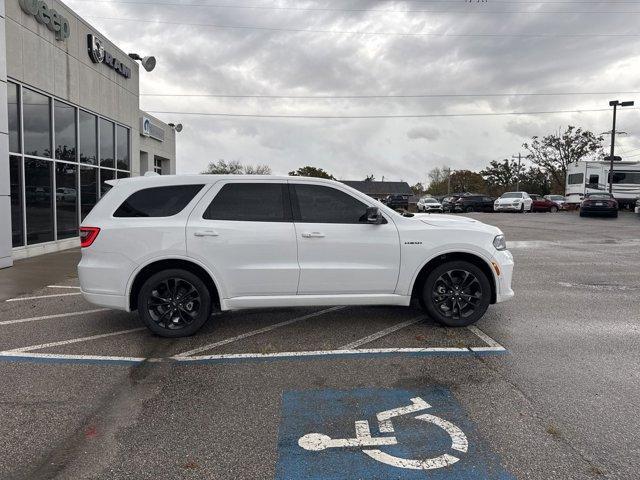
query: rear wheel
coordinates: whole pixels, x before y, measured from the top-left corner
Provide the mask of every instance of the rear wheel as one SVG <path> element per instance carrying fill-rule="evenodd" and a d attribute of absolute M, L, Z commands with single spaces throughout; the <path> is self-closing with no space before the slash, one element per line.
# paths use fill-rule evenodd
<path fill-rule="evenodd" d="M 473 324 L 483 316 L 489 306 L 491 297 L 491 288 L 489 280 L 483 271 L 474 264 L 464 261 L 451 261 L 437 267 L 428 275 L 423 284 L 421 296 L 421 303 L 431 318 L 444 325 L 452 327 L 461 327 Z"/>
<path fill-rule="evenodd" d="M 199 330 L 209 318 L 211 314 L 211 297 L 208 288 L 198 276 L 188 271 L 180 269 L 169 269 L 155 274 L 148 278 L 142 286 L 138 298 L 138 312 L 141 319 L 150 330 L 158 335 L 171 338 L 189 336 Z"/>
<path fill-rule="evenodd" d="M 473 206 L 469 206 L 464 210 L 468 213 L 470 213 L 474 212 L 474 208 Z"/>

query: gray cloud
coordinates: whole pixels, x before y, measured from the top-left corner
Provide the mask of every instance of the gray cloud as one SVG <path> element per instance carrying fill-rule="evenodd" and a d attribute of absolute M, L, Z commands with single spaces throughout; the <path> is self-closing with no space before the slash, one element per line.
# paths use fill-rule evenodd
<path fill-rule="evenodd" d="M 153 73 L 141 73 L 141 92 L 250 94 L 331 95 L 600 91 L 640 91 L 638 37 L 426 37 L 330 34 L 230 29 L 103 20 L 107 17 L 150 19 L 173 22 L 303 29 L 394 32 L 445 32 L 450 35 L 515 33 L 540 34 L 636 33 L 639 16 L 616 13 L 631 10 L 634 6 L 604 2 L 583 4 L 448 4 L 357 0 L 290 2 L 286 5 L 336 9 L 370 9 L 363 12 L 245 9 L 97 3 L 69 0 L 70 6 L 84 16 L 96 16 L 89 20 L 123 49 L 157 55 L 159 65 Z M 186 128 L 178 137 L 178 172 L 199 172 L 208 162 L 219 158 L 269 164 L 275 173 L 284 173 L 306 164 L 322 167 L 340 178 L 362 178 L 371 172 L 378 178 L 424 181 L 428 169 L 445 164 L 458 168 L 479 169 L 489 161 L 515 154 L 530 135 L 544 135 L 570 123 L 600 132 L 610 128 L 610 112 L 508 117 L 467 117 L 396 119 L 331 120 L 200 117 L 188 115 L 158 115 L 166 121 L 181 121 Z M 607 108 L 608 96 L 537 96 L 355 99 L 345 100 L 170 98 L 142 96 L 141 107 L 147 110 L 306 115 L 370 115 L 566 110 Z M 633 134 L 640 115 L 630 109 L 620 115 L 621 128 Z M 443 11 L 447 13 L 381 13 L 370 10 L 396 10 L 417 9 Z M 633 135 L 620 141 L 628 148 L 637 148 Z M 547 13 L 477 13 L 525 11 Z M 565 13 L 561 12 L 608 12 L 612 14 Z"/>

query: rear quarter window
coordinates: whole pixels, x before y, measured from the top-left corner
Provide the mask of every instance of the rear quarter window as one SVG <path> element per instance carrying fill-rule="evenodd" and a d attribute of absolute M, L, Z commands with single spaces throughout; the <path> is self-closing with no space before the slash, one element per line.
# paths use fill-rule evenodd
<path fill-rule="evenodd" d="M 203 187 L 203 184 L 195 185 L 178 185 L 146 188 L 135 192 L 128 197 L 118 208 L 112 216 L 121 218 L 126 217 L 167 217 L 175 215 L 182 211 L 187 205 Z"/>

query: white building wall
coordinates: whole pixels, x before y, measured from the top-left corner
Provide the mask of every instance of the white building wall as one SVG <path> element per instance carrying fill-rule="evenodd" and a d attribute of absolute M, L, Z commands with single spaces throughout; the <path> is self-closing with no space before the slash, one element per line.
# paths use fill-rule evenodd
<path fill-rule="evenodd" d="M 0 225 L 0 268 L 8 267 L 12 265 L 12 253 L 10 219 L 10 192 L 9 171 L 8 148 L 8 124 L 7 107 L 6 60 L 5 29 L 5 0 L 0 0 L 0 223 L 7 223 L 10 225 Z"/>

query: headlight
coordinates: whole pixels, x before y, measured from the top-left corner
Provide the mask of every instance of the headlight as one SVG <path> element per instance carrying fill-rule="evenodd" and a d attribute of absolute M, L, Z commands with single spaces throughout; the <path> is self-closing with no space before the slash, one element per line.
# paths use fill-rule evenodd
<path fill-rule="evenodd" d="M 494 238 L 493 243 L 494 247 L 498 250 L 506 250 L 507 248 L 506 240 L 504 236 L 505 235 L 498 235 Z"/>

